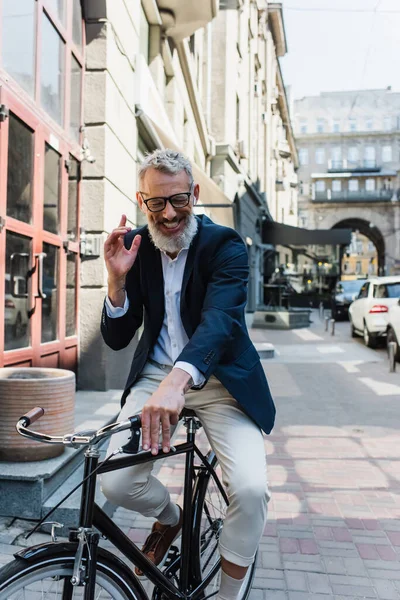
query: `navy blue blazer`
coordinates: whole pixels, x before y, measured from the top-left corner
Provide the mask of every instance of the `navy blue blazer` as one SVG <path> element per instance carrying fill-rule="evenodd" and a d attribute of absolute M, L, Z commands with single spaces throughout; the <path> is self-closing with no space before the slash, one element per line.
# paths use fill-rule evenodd
<path fill-rule="evenodd" d="M 203 215 L 198 218 L 198 230 L 190 247 L 184 272 L 181 295 L 181 318 L 189 341 L 177 359 L 193 364 L 204 376 L 207 381 L 212 374 L 222 383 L 243 409 L 266 433 L 270 433 L 274 425 L 275 407 L 258 354 L 249 337 L 245 321 L 245 309 L 247 298 L 248 270 L 248 259 L 246 247 L 236 230 L 214 224 L 208 217 Z M 163 274 L 160 251 L 153 245 L 146 226 L 130 232 L 125 236 L 125 245 L 129 248 L 135 235 L 140 234 L 142 239 L 137 258 L 126 279 L 126 288 L 130 307 L 124 316 L 117 318 L 109 318 L 104 306 L 102 315 L 101 330 L 105 343 L 116 351 L 127 346 L 144 320 L 144 330 L 136 349 L 122 399 L 123 406 L 133 384 L 138 378 L 159 335 L 165 314 Z"/>

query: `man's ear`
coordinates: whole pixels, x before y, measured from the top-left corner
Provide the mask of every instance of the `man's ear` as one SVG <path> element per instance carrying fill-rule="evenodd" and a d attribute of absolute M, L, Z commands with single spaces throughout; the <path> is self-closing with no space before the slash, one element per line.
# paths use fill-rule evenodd
<path fill-rule="evenodd" d="M 199 184 L 197 184 L 194 186 L 193 193 L 193 205 L 194 207 L 197 203 L 199 198 L 200 191 L 200 187 Z"/>
<path fill-rule="evenodd" d="M 146 207 L 143 201 L 142 194 L 141 196 L 140 192 L 136 192 L 136 197 L 139 207 L 142 212 L 146 214 Z"/>

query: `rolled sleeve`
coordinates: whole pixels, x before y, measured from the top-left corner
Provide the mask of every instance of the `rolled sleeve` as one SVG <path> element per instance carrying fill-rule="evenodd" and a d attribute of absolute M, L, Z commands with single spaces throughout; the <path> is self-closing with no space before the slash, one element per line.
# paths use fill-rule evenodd
<path fill-rule="evenodd" d="M 124 306 L 122 307 L 117 307 L 113 306 L 110 300 L 107 295 L 105 300 L 105 304 L 107 315 L 110 318 L 116 318 L 124 316 L 127 312 L 129 307 L 129 301 L 126 293 L 125 295 L 125 299 Z"/>
<path fill-rule="evenodd" d="M 179 368 L 185 371 L 191 376 L 193 381 L 194 387 L 202 386 L 205 382 L 205 378 L 203 374 L 193 365 L 189 363 L 183 361 L 179 361 L 175 363 L 174 368 Z"/>

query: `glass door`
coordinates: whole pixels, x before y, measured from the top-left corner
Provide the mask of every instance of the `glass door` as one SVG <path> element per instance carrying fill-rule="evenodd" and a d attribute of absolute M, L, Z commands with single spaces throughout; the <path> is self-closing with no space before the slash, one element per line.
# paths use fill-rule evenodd
<path fill-rule="evenodd" d="M 0 123 L 0 250 L 3 259 L 0 263 L 0 301 L 1 307 L 0 318 L 3 325 L 0 335 L 0 349 L 5 352 L 14 351 L 14 360 L 26 364 L 31 364 L 32 354 L 28 349 L 32 347 L 32 341 L 34 337 L 34 300 L 38 290 L 34 280 L 36 257 L 34 221 L 35 217 L 35 196 L 37 153 L 37 139 L 36 134 L 39 128 L 38 120 L 21 105 L 11 102 L 3 90 L 0 97 L 0 103 L 3 107 Z"/>
<path fill-rule="evenodd" d="M 3 365 L 15 365 L 65 367 L 75 369 L 77 358 L 77 283 L 79 263 L 79 194 L 80 162 L 70 152 L 67 144 L 42 123 L 38 123 L 29 111 L 3 92 L 0 98 L 0 103 L 7 107 L 8 113 L 0 123 L 0 254 L 4 259 L 0 263 L 0 300 L 0 323 L 4 323 L 0 338 L 1 361 Z"/>

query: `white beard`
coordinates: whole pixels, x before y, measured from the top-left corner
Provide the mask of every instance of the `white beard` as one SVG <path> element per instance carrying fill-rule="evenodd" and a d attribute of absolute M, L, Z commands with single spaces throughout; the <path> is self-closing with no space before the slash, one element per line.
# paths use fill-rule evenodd
<path fill-rule="evenodd" d="M 186 217 L 186 223 L 182 232 L 177 235 L 171 235 L 171 236 L 161 233 L 153 221 L 148 220 L 148 227 L 151 239 L 156 248 L 157 248 L 164 252 L 173 254 L 178 252 L 184 248 L 188 248 L 197 232 L 198 224 L 194 214 L 191 214 Z"/>

